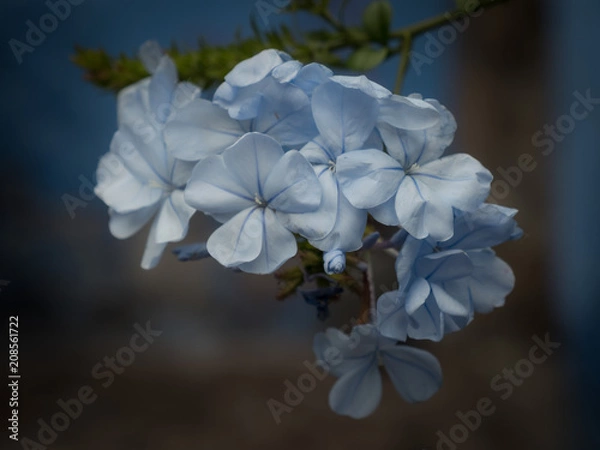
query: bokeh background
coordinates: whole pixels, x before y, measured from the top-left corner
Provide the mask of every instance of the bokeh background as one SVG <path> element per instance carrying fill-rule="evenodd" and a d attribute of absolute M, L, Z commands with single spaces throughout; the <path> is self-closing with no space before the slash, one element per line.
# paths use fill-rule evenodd
<path fill-rule="evenodd" d="M 121 242 L 108 233 L 106 207 L 95 197 L 70 216 L 62 198 L 66 194 L 78 197 L 82 178 L 92 181 L 99 157 L 106 152 L 116 125 L 115 96 L 88 84 L 69 60 L 75 44 L 133 54 L 146 39 L 193 48 L 201 35 L 210 43 L 229 43 L 238 28 L 249 34 L 248 18 L 257 7 L 253 1 L 232 0 L 210 1 L 85 0 L 19 65 L 7 43 L 12 37 L 24 41 L 27 20 L 37 21 L 48 10 L 42 1 L 3 0 L 0 6 L 0 116 L 2 159 L 0 166 L 0 305 L 4 337 L 9 314 L 20 317 L 20 435 L 36 440 L 40 418 L 47 421 L 59 410 L 56 401 L 75 397 L 80 386 L 91 385 L 99 396 L 48 448 L 70 450 L 128 449 L 165 450 L 189 449 L 354 448 L 415 450 L 436 448 L 438 430 L 446 434 L 459 420 L 455 413 L 473 409 L 480 398 L 491 397 L 497 409 L 457 449 L 546 449 L 599 448 L 599 281 L 596 258 L 600 249 L 598 188 L 600 108 L 574 124 L 573 130 L 556 140 L 553 152 L 545 156 L 532 140 L 537 132 L 569 112 L 576 91 L 600 97 L 600 60 L 596 57 L 600 31 L 600 2 L 512 0 L 479 16 L 429 64 L 409 68 L 403 93 L 419 92 L 442 101 L 456 116 L 459 126 L 453 149 L 472 153 L 499 178 L 498 167 L 516 166 L 520 154 L 530 154 L 537 166 L 497 201 L 520 210 L 518 218 L 526 237 L 499 247 L 498 254 L 512 266 L 518 281 L 504 308 L 476 319 L 469 327 L 437 344 L 423 344 L 440 359 L 445 375 L 444 386 L 430 402 L 411 406 L 398 397 L 386 379 L 382 404 L 370 418 L 360 421 L 336 416 L 327 407 L 327 394 L 335 379 L 324 380 L 276 424 L 267 406 L 268 399 L 283 401 L 285 379 L 295 383 L 313 357 L 310 349 L 314 331 L 346 323 L 357 312 L 358 299 L 349 295 L 331 307 L 332 317 L 323 323 L 316 319 L 316 311 L 297 297 L 277 302 L 275 279 L 229 272 L 210 260 L 182 264 L 167 252 L 158 268 L 146 273 L 139 266 L 146 233 Z M 149 321 L 164 333 L 104 390 L 91 374 L 93 366 L 128 343 L 136 325 Z M 529 355 L 533 337 L 547 334 L 562 345 L 503 401 L 490 385 L 492 378 Z M 395 1 L 394 25 L 401 26 L 454 8 L 451 0 L 429 0 L 425 2 Z M 368 75 L 391 88 L 398 61 L 391 61 Z M 208 218 L 194 217 L 189 241 L 205 239 L 212 226 Z M 346 14 L 348 21 L 358 21 L 367 0 L 352 0 Z M 376 271 L 379 286 L 394 282 L 388 268 Z M 290 21 L 299 30 L 315 24 L 302 15 Z M 8 439 L 6 429 L 0 439 L 0 448 L 23 448 Z M 427 36 L 417 39 L 413 50 L 426 55 Z M 8 389 L 1 402 L 3 420 L 8 412 Z M 268 21 L 288 20 L 273 13 Z"/>

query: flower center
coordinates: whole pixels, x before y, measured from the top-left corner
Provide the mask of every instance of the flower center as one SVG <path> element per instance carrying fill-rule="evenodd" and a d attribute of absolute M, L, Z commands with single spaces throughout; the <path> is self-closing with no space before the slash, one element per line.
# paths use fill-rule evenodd
<path fill-rule="evenodd" d="M 332 160 L 328 161 L 329 170 L 333 173 L 337 172 L 336 171 L 336 162 Z"/>
<path fill-rule="evenodd" d="M 420 167 L 418 163 L 413 163 L 405 172 L 406 174 L 410 174 L 419 169 Z"/>
<path fill-rule="evenodd" d="M 257 193 L 256 193 L 254 197 L 254 200 L 256 204 L 260 207 L 266 207 L 268 204 L 268 202 Z"/>

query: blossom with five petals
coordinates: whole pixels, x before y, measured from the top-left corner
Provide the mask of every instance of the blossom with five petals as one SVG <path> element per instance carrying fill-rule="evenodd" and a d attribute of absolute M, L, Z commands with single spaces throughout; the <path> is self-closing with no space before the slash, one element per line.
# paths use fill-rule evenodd
<path fill-rule="evenodd" d="M 220 155 L 213 155 L 199 162 L 195 168 L 185 191 L 185 199 L 188 204 L 224 223 L 208 239 L 207 248 L 212 257 L 227 267 L 235 267 L 250 273 L 271 273 L 297 253 L 296 237 L 283 224 L 289 214 L 299 215 L 315 210 L 321 202 L 321 188 L 311 166 L 299 152 L 292 150 L 285 153 L 279 143 L 269 136 L 259 133 L 247 133 Z"/>

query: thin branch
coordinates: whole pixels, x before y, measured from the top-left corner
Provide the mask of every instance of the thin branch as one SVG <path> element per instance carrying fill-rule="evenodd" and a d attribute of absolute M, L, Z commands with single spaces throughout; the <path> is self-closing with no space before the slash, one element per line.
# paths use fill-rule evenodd
<path fill-rule="evenodd" d="M 400 94 L 404 78 L 408 68 L 409 64 L 411 48 L 412 48 L 412 34 L 408 33 L 403 36 L 401 51 L 401 56 L 399 68 L 396 79 L 394 89 L 394 94 Z"/>

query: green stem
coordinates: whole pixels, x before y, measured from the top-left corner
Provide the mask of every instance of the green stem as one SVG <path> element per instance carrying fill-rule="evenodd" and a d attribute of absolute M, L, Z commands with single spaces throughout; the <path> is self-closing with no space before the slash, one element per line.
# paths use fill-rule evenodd
<path fill-rule="evenodd" d="M 402 86 L 403 81 L 408 68 L 410 58 L 410 54 L 412 46 L 412 33 L 406 33 L 403 37 L 402 42 L 400 63 L 394 88 L 394 94 L 400 94 Z"/>

